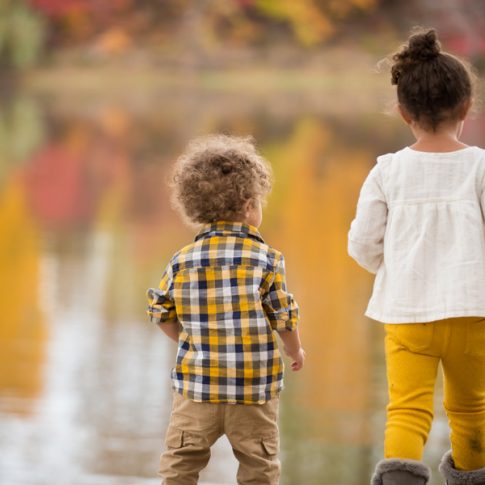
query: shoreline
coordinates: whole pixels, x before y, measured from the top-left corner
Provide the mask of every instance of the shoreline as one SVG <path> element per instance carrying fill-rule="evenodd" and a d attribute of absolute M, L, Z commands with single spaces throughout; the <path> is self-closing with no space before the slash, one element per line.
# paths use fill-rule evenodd
<path fill-rule="evenodd" d="M 332 72 L 323 69 L 255 68 L 204 70 L 151 68 L 130 71 L 125 68 L 115 67 L 53 67 L 33 70 L 20 76 L 19 83 L 22 88 L 39 92 L 96 91 L 142 86 L 146 89 L 156 91 L 162 89 L 198 89 L 210 91 L 236 91 L 244 88 L 253 91 L 267 91 L 272 88 L 281 91 L 291 91 L 305 89 L 314 90 L 347 87 L 361 87 L 364 81 L 369 88 L 381 84 L 381 78 L 388 77 L 383 73 L 377 73 L 370 68 L 358 69 L 343 69 Z"/>

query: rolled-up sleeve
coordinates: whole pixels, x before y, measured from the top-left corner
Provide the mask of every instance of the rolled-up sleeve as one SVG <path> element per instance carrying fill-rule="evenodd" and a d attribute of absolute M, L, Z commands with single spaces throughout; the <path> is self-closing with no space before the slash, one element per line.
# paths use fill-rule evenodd
<path fill-rule="evenodd" d="M 292 331 L 296 329 L 299 319 L 299 310 L 298 305 L 294 299 L 292 294 L 287 291 L 286 282 L 284 258 L 280 255 L 276 264 L 274 273 L 270 273 L 270 279 L 267 292 L 264 294 L 262 302 L 263 308 L 273 330 L 280 331 Z"/>
<path fill-rule="evenodd" d="M 383 257 L 383 253 L 384 237 L 386 229 L 388 209 L 382 186 L 381 174 L 379 163 L 371 171 L 368 176 L 362 187 L 357 207 L 356 216 L 351 225 L 348 237 L 348 253 L 358 264 L 367 270 L 372 273 L 376 273 L 382 263 Z"/>
<path fill-rule="evenodd" d="M 173 292 L 173 277 L 171 264 L 169 264 L 164 272 L 158 289 L 150 288 L 147 290 L 148 306 L 147 313 L 152 323 L 160 324 L 172 322 L 177 322 L 177 315 L 175 305 L 172 294 Z"/>

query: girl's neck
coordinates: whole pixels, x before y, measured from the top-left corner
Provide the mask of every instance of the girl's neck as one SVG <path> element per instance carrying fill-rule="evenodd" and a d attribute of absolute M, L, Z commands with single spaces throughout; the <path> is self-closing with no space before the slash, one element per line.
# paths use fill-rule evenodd
<path fill-rule="evenodd" d="M 436 131 L 427 131 L 414 124 L 411 125 L 411 129 L 417 141 L 409 147 L 413 149 L 413 150 L 427 152 L 447 152 L 459 150 L 467 147 L 468 146 L 460 141 L 459 138 L 462 128 L 462 121 L 458 123 L 454 123 L 439 127 Z"/>

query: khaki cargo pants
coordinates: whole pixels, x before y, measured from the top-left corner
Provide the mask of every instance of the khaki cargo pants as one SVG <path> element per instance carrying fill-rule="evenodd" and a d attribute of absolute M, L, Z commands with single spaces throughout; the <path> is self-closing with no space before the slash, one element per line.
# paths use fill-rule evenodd
<path fill-rule="evenodd" d="M 197 403 L 183 397 L 174 391 L 172 412 L 166 435 L 166 450 L 162 455 L 160 461 L 160 474 L 164 485 L 197 485 L 199 473 L 208 463 L 210 456 L 210 448 L 221 435 L 225 434 L 230 442 L 235 456 L 239 462 L 237 477 L 237 485 L 275 485 L 279 484 L 280 464 L 278 457 L 279 437 L 277 424 L 278 412 L 278 397 L 260 405 Z"/>

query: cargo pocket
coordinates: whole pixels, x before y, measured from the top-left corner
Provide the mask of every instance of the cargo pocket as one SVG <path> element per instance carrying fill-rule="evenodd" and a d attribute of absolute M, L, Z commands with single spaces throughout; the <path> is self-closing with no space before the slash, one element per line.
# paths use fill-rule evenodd
<path fill-rule="evenodd" d="M 481 357 L 485 356 L 485 318 L 478 318 L 470 320 L 466 324 L 466 344 L 465 353 L 470 356 Z"/>
<path fill-rule="evenodd" d="M 415 323 L 411 324 L 385 324 L 386 335 L 404 348 L 416 353 L 423 352 L 429 350 L 432 344 L 435 326 L 437 324 L 431 323 Z"/>
<path fill-rule="evenodd" d="M 167 431 L 166 437 L 165 441 L 167 448 L 178 448 L 185 447 L 191 445 L 197 447 L 202 447 L 207 446 L 207 440 L 205 436 L 196 432 L 186 431 L 180 429 L 175 427 L 170 427 Z"/>
<path fill-rule="evenodd" d="M 179 448 L 183 447 L 184 439 L 183 441 L 184 436 L 184 432 L 178 428 L 172 427 L 168 427 L 165 440 L 166 447 L 170 449 Z"/>
<path fill-rule="evenodd" d="M 277 434 L 265 437 L 262 438 L 262 445 L 265 452 L 268 456 L 273 456 L 278 454 L 279 448 L 279 437 Z"/>

